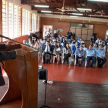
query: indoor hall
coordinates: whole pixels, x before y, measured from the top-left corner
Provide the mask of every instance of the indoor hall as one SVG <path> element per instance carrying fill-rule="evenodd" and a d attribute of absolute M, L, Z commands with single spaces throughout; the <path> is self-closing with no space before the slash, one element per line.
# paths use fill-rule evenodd
<path fill-rule="evenodd" d="M 0 50 L 8 52 L 14 51 L 16 55 L 15 57 L 13 53 L 10 58 L 7 57 L 6 59 L 0 58 L 3 62 L 1 67 L 2 73 L 2 76 L 0 72 L 0 108 L 44 108 L 43 105 L 47 105 L 45 108 L 48 106 L 51 108 L 108 108 L 108 72 L 107 74 L 108 69 L 108 21 L 107 10 L 108 4 L 107 0 L 50 0 L 0 0 L 0 22 L 1 20 L 0 27 L 0 42 L 5 46 L 0 46 Z M 90 45 L 92 45 L 92 49 L 95 53 L 96 61 L 92 67 L 87 67 L 87 52 L 89 49 Z M 47 78 L 48 82 L 46 83 L 39 79 L 40 75 L 38 66 L 41 66 L 46 69 L 48 68 L 48 76 Z M 84 47 L 84 44 L 86 49 L 84 56 L 84 60 L 82 64 L 80 59 L 76 60 L 76 55 L 77 50 Z M 102 56 L 103 60 L 105 58 L 107 61 L 105 61 L 104 65 L 100 66 L 98 59 L 100 53 L 97 53 L 101 45 L 102 49 L 105 56 Z M 44 57 L 45 52 L 49 53 L 49 48 L 51 53 L 50 59 L 48 59 L 48 65 Z M 71 50 L 71 53 L 67 60 L 64 55 L 67 54 L 67 45 L 68 43 Z M 56 49 L 55 42 L 58 49 L 59 43 L 61 51 L 59 55 Z M 93 49 L 95 42 L 97 50 Z M 76 43 L 78 43 L 78 48 L 77 48 Z M 91 63 L 93 60 L 89 62 Z M 23 53 L 19 52 L 22 51 Z"/>

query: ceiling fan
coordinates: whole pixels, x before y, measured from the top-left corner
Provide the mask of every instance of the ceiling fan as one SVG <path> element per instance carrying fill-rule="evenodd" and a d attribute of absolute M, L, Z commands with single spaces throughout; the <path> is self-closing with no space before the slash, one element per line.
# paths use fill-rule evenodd
<path fill-rule="evenodd" d="M 68 11 L 72 11 L 74 10 L 69 10 L 65 9 L 64 4 L 65 4 L 65 0 L 63 0 L 63 7 L 61 8 L 55 8 L 57 9 L 62 11 L 63 12 Z"/>

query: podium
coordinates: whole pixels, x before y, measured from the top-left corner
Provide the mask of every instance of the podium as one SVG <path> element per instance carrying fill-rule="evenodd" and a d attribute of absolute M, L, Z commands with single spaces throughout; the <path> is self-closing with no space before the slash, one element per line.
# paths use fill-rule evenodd
<path fill-rule="evenodd" d="M 14 44 L 16 45 L 12 45 L 8 46 L 4 49 L 1 51 L 8 51 L 21 48 L 27 51 L 27 52 L 26 56 L 23 57 L 19 56 L 18 55 L 16 59 L 13 59 L 4 61 L 4 65 L 3 67 L 7 74 L 9 79 L 9 87 L 7 91 L 4 95 L 0 102 L 0 106 L 2 106 L 4 104 L 12 102 L 16 100 L 17 99 L 21 99 L 21 108 L 37 108 L 38 100 L 38 52 L 32 48 L 28 47 L 24 45 L 18 44 Z M 13 108 L 15 107 L 10 107 Z"/>

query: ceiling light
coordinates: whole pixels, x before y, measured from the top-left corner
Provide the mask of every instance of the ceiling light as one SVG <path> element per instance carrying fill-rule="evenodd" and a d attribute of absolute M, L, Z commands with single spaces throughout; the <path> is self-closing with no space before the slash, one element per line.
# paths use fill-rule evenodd
<path fill-rule="evenodd" d="M 82 15 L 84 14 L 78 13 L 71 13 L 74 15 Z"/>
<path fill-rule="evenodd" d="M 108 2 L 108 0 L 89 0 L 87 1 L 99 2 Z"/>
<path fill-rule="evenodd" d="M 81 8 L 76 8 L 79 10 L 86 10 L 91 11 L 93 9 Z"/>
<path fill-rule="evenodd" d="M 42 11 L 40 12 L 47 13 L 51 13 L 51 11 Z"/>
<path fill-rule="evenodd" d="M 34 5 L 35 7 L 40 8 L 49 8 L 49 6 L 47 5 Z"/>
<path fill-rule="evenodd" d="M 77 16 L 69 16 L 72 17 L 79 17 Z"/>

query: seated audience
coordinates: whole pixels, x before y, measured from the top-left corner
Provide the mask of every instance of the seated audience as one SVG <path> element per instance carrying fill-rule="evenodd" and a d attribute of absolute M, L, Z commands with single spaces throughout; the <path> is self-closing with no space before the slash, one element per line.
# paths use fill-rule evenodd
<path fill-rule="evenodd" d="M 94 68 L 94 64 L 96 61 L 95 52 L 92 48 L 92 45 L 89 45 L 89 50 L 88 48 L 86 52 L 87 60 L 87 66 L 85 67 L 89 67 L 89 61 L 92 60 L 91 67 Z"/>
<path fill-rule="evenodd" d="M 72 49 L 73 55 L 78 47 L 79 49 L 78 43 L 77 41 L 73 47 L 72 45 Z"/>
<path fill-rule="evenodd" d="M 62 48 L 60 47 L 60 43 L 58 42 L 56 47 L 55 48 L 55 52 L 57 61 L 57 65 L 61 64 L 60 63 L 60 57 L 62 52 Z"/>
<path fill-rule="evenodd" d="M 102 68 L 106 61 L 107 61 L 105 57 L 105 53 L 103 49 L 102 50 L 102 45 L 100 45 L 98 51 L 97 49 L 96 54 L 98 62 L 98 67 L 101 68 Z"/>
<path fill-rule="evenodd" d="M 43 63 L 45 63 L 45 56 L 47 53 L 51 53 L 51 49 L 49 43 L 49 41 L 47 41 L 46 44 L 43 49 Z M 46 61 L 50 63 L 50 58 L 49 60 Z"/>
<path fill-rule="evenodd" d="M 69 63 L 68 59 L 71 55 L 72 52 L 70 46 L 69 48 L 69 44 L 67 42 L 66 47 L 64 53 L 64 60 L 65 60 L 67 65 L 69 66 L 69 64 L 67 63 Z"/>
<path fill-rule="evenodd" d="M 83 50 L 83 46 L 79 46 L 81 47 L 77 49 L 75 53 L 76 57 L 76 63 L 78 66 L 82 66 L 83 63 L 85 58 L 84 55 L 85 57 L 85 51 Z M 81 62 L 81 64 L 78 63 L 78 60 L 79 58 L 82 59 Z"/>
<path fill-rule="evenodd" d="M 98 51 L 97 43 L 94 43 L 92 49 L 96 51 L 97 49 Z"/>

